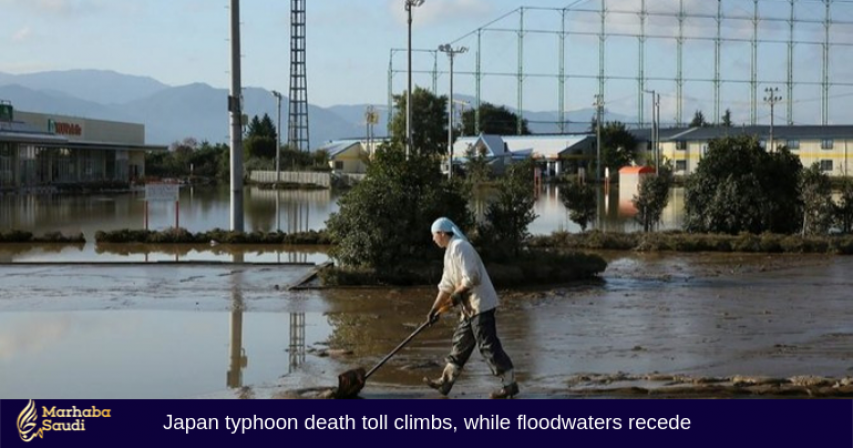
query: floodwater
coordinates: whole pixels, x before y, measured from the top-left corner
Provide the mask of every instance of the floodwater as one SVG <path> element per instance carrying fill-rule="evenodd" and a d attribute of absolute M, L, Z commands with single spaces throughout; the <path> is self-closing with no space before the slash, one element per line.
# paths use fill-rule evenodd
<path fill-rule="evenodd" d="M 0 265 L 0 398 L 260 398 L 298 396 L 301 391 L 335 387 L 337 374 L 360 365 L 369 369 L 421 323 L 435 294 L 434 288 L 286 290 L 310 271 L 311 267 L 238 264 L 17 265 Z M 783 377 L 813 375 L 843 378 L 853 369 L 853 312 L 850 293 L 853 257 L 719 254 L 645 254 L 606 252 L 610 264 L 600 281 L 528 291 L 500 291 L 503 303 L 498 316 L 499 333 L 515 364 L 524 397 L 570 397 L 572 381 L 579 375 L 633 375 L 666 374 L 703 377 L 741 375 Z M 435 393 L 421 384 L 422 376 L 439 374 L 450 341 L 454 318 L 449 316 L 425 331 L 369 379 L 362 397 L 433 397 Z M 464 398 L 482 398 L 497 384 L 476 352 L 451 395 Z"/>
<path fill-rule="evenodd" d="M 88 243 L 80 246 L 0 247 L 0 262 L 85 261 L 126 261 L 137 262 L 170 260 L 185 261 L 227 261 L 231 254 L 227 251 L 210 251 L 203 247 L 190 248 L 179 253 L 169 248 L 137 248 L 129 253 L 128 249 L 94 244 L 95 233 L 100 230 L 141 229 L 145 227 L 146 218 L 143 193 L 88 196 L 34 196 L 0 195 L 0 231 L 13 229 L 30 231 L 38 235 L 48 232 L 60 231 L 67 235 L 83 233 Z M 323 229 L 329 216 L 338 210 L 338 193 L 327 190 L 295 191 L 273 191 L 247 187 L 244 192 L 245 230 L 250 231 L 274 231 L 278 229 L 287 233 Z M 174 203 L 149 203 L 147 225 L 151 230 L 163 230 L 178 225 L 193 232 L 230 228 L 229 213 L 230 193 L 226 187 L 217 189 L 185 187 L 181 189 L 177 211 Z M 531 234 L 549 234 L 557 230 L 580 231 L 579 225 L 571 221 L 559 197 L 559 185 L 546 185 L 539 191 L 535 206 L 536 220 L 528 227 Z M 620 196 L 619 188 L 612 188 L 606 195 L 601 191 L 600 212 L 601 222 L 591 223 L 591 227 L 601 227 L 608 231 L 634 231 L 640 229 L 633 220 L 634 211 L 627 193 Z M 248 262 L 306 261 L 317 262 L 322 256 L 306 256 L 303 251 L 268 247 L 246 254 Z M 670 202 L 662 217 L 661 229 L 677 228 L 681 224 L 683 209 L 683 189 L 677 188 L 672 191 Z M 482 213 L 486 202 L 480 197 L 472 205 L 472 211 Z"/>

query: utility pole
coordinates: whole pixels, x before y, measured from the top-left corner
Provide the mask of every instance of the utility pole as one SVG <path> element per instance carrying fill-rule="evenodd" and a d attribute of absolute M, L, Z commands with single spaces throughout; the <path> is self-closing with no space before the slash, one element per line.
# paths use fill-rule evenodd
<path fill-rule="evenodd" d="M 450 79 L 450 88 L 448 102 L 448 154 L 449 160 L 448 179 L 452 179 L 452 174 L 453 168 L 452 164 L 453 152 L 453 67 L 454 57 L 458 54 L 464 53 L 468 50 L 465 46 L 454 49 L 450 44 L 444 44 L 439 46 L 439 51 L 446 53 L 449 57 Z"/>
<path fill-rule="evenodd" d="M 277 139 L 276 148 L 276 183 L 278 184 L 280 181 L 280 153 L 281 147 L 280 143 L 281 139 L 281 102 L 283 97 L 281 93 L 274 90 L 270 93 L 276 98 L 277 102 L 277 122 L 276 135 Z"/>
<path fill-rule="evenodd" d="M 421 6 L 425 0 L 405 0 L 405 9 L 407 13 L 408 35 L 408 67 L 407 74 L 408 76 L 406 98 L 406 160 L 408 160 L 413 149 L 412 124 L 412 20 L 412 8 Z"/>
<path fill-rule="evenodd" d="M 275 184 L 276 202 L 276 227 L 277 231 L 281 231 L 280 220 L 280 193 L 278 190 L 281 180 L 280 172 L 281 130 L 281 108 L 282 94 L 279 92 L 274 90 L 270 93 L 277 99 L 277 117 L 276 140 L 276 180 Z"/>
<path fill-rule="evenodd" d="M 656 123 L 654 132 L 655 132 L 654 138 L 655 140 L 655 154 L 656 170 L 656 174 L 658 174 L 658 168 L 662 161 L 660 150 L 660 95 L 658 92 L 653 98 L 655 123 Z"/>
<path fill-rule="evenodd" d="M 228 100 L 228 107 L 230 115 L 230 144 L 230 222 L 232 231 L 243 232 L 244 228 L 243 197 L 242 122 L 242 98 L 240 48 L 240 25 L 239 0 L 230 0 L 231 61 L 231 88 Z"/>
<path fill-rule="evenodd" d="M 765 88 L 765 94 L 764 101 L 770 104 L 770 124 L 769 141 L 767 146 L 767 150 L 771 152 L 775 150 L 774 139 L 774 114 L 775 104 L 782 99 L 778 94 L 778 87 L 774 87 L 770 88 Z"/>
<path fill-rule="evenodd" d="M 592 105 L 596 107 L 596 142 L 597 140 L 596 149 L 597 155 L 596 176 L 596 180 L 601 181 L 602 177 L 601 170 L 601 130 L 602 112 L 604 105 L 603 95 L 599 94 L 595 94 L 595 101 Z"/>

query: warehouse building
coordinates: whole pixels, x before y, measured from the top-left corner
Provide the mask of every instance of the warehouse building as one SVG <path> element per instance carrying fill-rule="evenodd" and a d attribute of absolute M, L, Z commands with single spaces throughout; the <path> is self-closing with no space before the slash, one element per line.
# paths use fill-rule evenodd
<path fill-rule="evenodd" d="M 11 103 L 0 100 L 0 191 L 30 192 L 35 191 L 54 191 L 65 186 L 109 184 L 129 184 L 143 178 L 145 174 L 145 151 L 166 151 L 166 146 L 146 145 L 144 139 L 145 125 L 39 113 L 16 111 Z"/>

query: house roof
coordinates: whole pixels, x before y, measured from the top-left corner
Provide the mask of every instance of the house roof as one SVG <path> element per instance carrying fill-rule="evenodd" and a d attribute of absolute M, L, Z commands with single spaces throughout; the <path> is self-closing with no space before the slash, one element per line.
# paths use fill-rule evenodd
<path fill-rule="evenodd" d="M 500 135 L 481 134 L 479 139 L 487 148 L 492 155 L 497 157 L 506 154 L 506 149 L 504 143 L 505 141 Z"/>
<path fill-rule="evenodd" d="M 356 140 L 341 140 L 339 141 L 334 141 L 330 142 L 325 145 L 317 149 L 320 150 L 325 150 L 328 154 L 330 158 L 332 158 L 350 149 L 353 145 L 360 144 L 360 141 Z"/>
<path fill-rule="evenodd" d="M 559 135 L 537 136 L 533 135 L 523 136 L 507 136 L 503 137 L 510 151 L 515 151 L 527 149 L 532 149 L 532 157 L 557 158 L 559 154 L 590 137 L 590 134 L 569 134 L 565 135 Z"/>
<path fill-rule="evenodd" d="M 478 141 L 479 137 L 466 136 L 457 138 L 453 145 L 454 159 L 465 159 L 468 148 L 471 147 Z"/>
<path fill-rule="evenodd" d="M 498 135 L 492 135 L 482 134 L 479 136 L 460 137 L 453 143 L 454 159 L 465 157 L 469 147 L 474 147 L 481 143 L 488 151 L 487 157 L 499 157 L 505 155 L 506 151 L 504 143 L 504 138 Z"/>
<path fill-rule="evenodd" d="M 657 131 L 661 140 L 667 140 L 676 135 L 684 133 L 686 131 L 690 131 L 698 128 L 662 128 Z M 639 141 L 651 142 L 651 128 L 638 128 L 636 129 L 628 129 L 628 132 L 634 136 Z"/>
<path fill-rule="evenodd" d="M 774 139 L 807 139 L 842 138 L 853 138 L 853 125 L 829 125 L 825 126 L 817 125 L 778 125 L 773 127 Z M 760 138 L 770 138 L 770 125 L 756 125 L 754 126 L 728 127 L 713 127 L 699 128 L 684 137 L 685 140 L 708 140 L 729 135 L 745 135 L 756 136 Z"/>
<path fill-rule="evenodd" d="M 491 135 L 483 135 L 476 137 L 459 137 L 454 144 L 454 160 L 464 157 L 469 146 L 474 146 L 481 141 L 489 150 L 492 156 L 510 155 L 515 158 L 531 157 L 540 158 L 556 158 L 565 151 L 592 138 L 591 134 L 582 134 L 505 136 Z"/>
<path fill-rule="evenodd" d="M 716 126 L 687 128 L 666 128 L 659 131 L 661 141 L 706 141 L 721 137 L 746 135 L 753 136 L 763 139 L 769 138 L 770 132 L 770 125 L 752 125 L 746 126 L 720 127 Z M 774 139 L 784 140 L 793 139 L 834 139 L 853 138 L 853 125 L 775 125 L 773 129 Z M 652 132 L 648 129 L 636 129 L 630 131 L 639 141 L 649 141 Z"/>

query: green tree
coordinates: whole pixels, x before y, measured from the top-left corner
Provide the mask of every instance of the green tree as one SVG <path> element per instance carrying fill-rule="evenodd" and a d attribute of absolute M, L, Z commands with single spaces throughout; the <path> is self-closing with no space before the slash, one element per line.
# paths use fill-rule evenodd
<path fill-rule="evenodd" d="M 314 168 L 324 170 L 329 169 L 329 153 L 325 150 L 318 150 L 313 153 L 312 158 L 312 165 Z"/>
<path fill-rule="evenodd" d="M 485 215 L 487 220 L 480 225 L 478 229 L 484 253 L 496 259 L 500 259 L 512 256 L 517 257 L 520 253 L 523 243 L 529 235 L 528 226 L 537 216 L 534 211 L 535 198 L 533 178 L 534 174 L 534 163 L 532 159 L 510 165 L 506 173 L 501 179 L 497 189 L 496 198 L 487 207 Z"/>
<path fill-rule="evenodd" d="M 638 195 L 634 196 L 632 201 L 635 207 L 638 211 L 634 218 L 639 224 L 643 226 L 643 232 L 650 232 L 654 226 L 659 223 L 664 209 L 668 203 L 669 198 L 669 194 L 673 181 L 671 170 L 665 166 L 659 169 L 658 175 L 649 175 L 643 178 L 640 182 Z"/>
<path fill-rule="evenodd" d="M 268 114 L 266 112 L 260 120 L 256 114 L 250 122 L 247 133 L 247 137 L 267 137 L 276 140 L 277 136 L 276 128 Z"/>
<path fill-rule="evenodd" d="M 421 154 L 441 156 L 447 154 L 447 96 L 437 96 L 428 90 L 418 87 L 412 92 L 412 129 L 413 151 Z M 395 95 L 395 113 L 391 123 L 391 142 L 405 148 L 406 138 L 406 95 Z"/>
<path fill-rule="evenodd" d="M 180 141 L 176 141 L 171 144 L 168 152 L 152 152 L 146 154 L 146 171 L 148 175 L 156 177 L 185 177 L 190 175 L 190 169 L 193 155 L 198 148 L 198 141 L 190 136 Z"/>
<path fill-rule="evenodd" d="M 689 125 L 691 127 L 704 127 L 709 126 L 701 110 L 697 110 L 695 113 L 693 118 Z"/>
<path fill-rule="evenodd" d="M 845 178 L 843 185 L 841 187 L 839 201 L 836 207 L 835 215 L 836 219 L 835 224 L 842 233 L 847 234 L 853 231 L 853 185 L 849 178 Z"/>
<path fill-rule="evenodd" d="M 831 199 L 832 191 L 831 181 L 828 176 L 820 170 L 820 164 L 816 162 L 808 168 L 803 170 L 801 178 L 801 185 L 803 208 L 802 235 L 827 234 L 832 225 L 835 217 L 835 206 Z"/>
<path fill-rule="evenodd" d="M 732 115 L 730 109 L 726 109 L 721 121 L 721 126 L 726 127 L 732 127 L 733 125 L 731 115 Z"/>
<path fill-rule="evenodd" d="M 326 224 L 329 234 L 335 245 L 331 255 L 342 264 L 347 266 L 391 269 L 413 260 L 438 256 L 429 231 L 432 222 L 439 217 L 447 216 L 463 229 L 470 228 L 471 217 L 468 207 L 468 200 L 461 183 L 448 181 L 441 173 L 438 164 L 428 155 L 414 153 L 407 161 L 403 146 L 391 144 L 382 146 L 368 166 L 366 177 L 339 200 L 340 210 L 330 216 Z"/>
<path fill-rule="evenodd" d="M 219 158 L 224 156 L 227 159 L 230 155 L 230 148 L 226 145 L 222 143 L 211 145 L 208 141 L 203 141 L 190 157 L 190 161 L 192 168 L 192 174 L 196 179 L 201 178 L 209 182 L 213 182 L 219 179 L 224 179 L 228 177 L 228 170 L 222 171 L 219 164 Z"/>
<path fill-rule="evenodd" d="M 624 123 L 618 121 L 608 122 L 602 126 L 601 133 L 602 147 L 601 156 L 603 167 L 609 167 L 611 172 L 616 171 L 620 168 L 628 165 L 635 159 L 636 155 L 637 142 L 635 137 L 628 131 Z"/>
<path fill-rule="evenodd" d="M 248 127 L 247 134 L 244 144 L 244 150 L 247 159 L 255 158 L 266 159 L 272 159 L 276 157 L 277 136 L 276 129 L 272 121 L 268 115 L 264 113 L 263 118 L 259 118 L 256 114 L 252 119 Z"/>
<path fill-rule="evenodd" d="M 596 190 L 589 184 L 577 182 L 569 182 L 564 184 L 560 191 L 561 200 L 568 211 L 570 219 L 579 225 L 584 233 L 590 223 L 595 220 L 597 213 L 597 205 Z"/>
<path fill-rule="evenodd" d="M 496 106 L 487 102 L 483 102 L 479 107 L 479 127 L 480 133 L 498 135 L 514 135 L 518 134 L 518 122 L 519 116 L 508 109 L 504 106 Z M 473 136 L 476 132 L 476 111 L 473 109 L 466 109 L 462 115 L 462 123 L 463 135 Z M 527 135 L 531 134 L 527 119 L 522 119 L 522 135 Z"/>
<path fill-rule="evenodd" d="M 248 158 L 256 158 L 270 160 L 275 158 L 275 153 L 277 142 L 275 138 L 262 135 L 250 135 L 244 142 L 244 151 Z"/>
<path fill-rule="evenodd" d="M 467 162 L 465 168 L 466 172 L 464 177 L 471 187 L 484 183 L 490 179 L 492 172 L 491 168 L 485 156 L 485 148 L 477 150 L 472 146 L 466 150 Z"/>
<path fill-rule="evenodd" d="M 769 153 L 761 148 L 756 138 L 747 136 L 737 136 L 711 140 L 706 155 L 699 162 L 696 172 L 688 177 L 685 195 L 685 229 L 694 232 L 713 232 L 735 234 L 742 232 L 761 233 L 766 231 L 792 234 L 800 228 L 801 205 L 799 176 L 803 168 L 798 158 L 785 148 Z"/>

